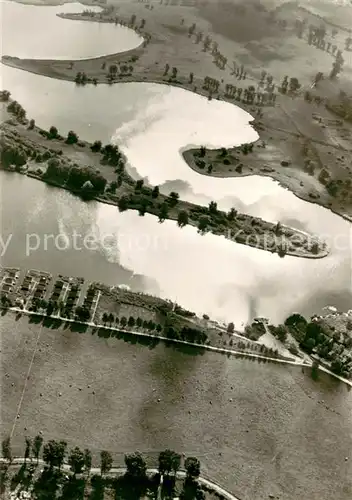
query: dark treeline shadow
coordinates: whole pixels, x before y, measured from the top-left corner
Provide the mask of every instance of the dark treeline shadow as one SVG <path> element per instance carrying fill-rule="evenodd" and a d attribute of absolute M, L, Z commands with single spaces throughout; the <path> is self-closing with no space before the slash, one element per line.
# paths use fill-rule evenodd
<path fill-rule="evenodd" d="M 74 332 L 83 333 L 87 332 L 89 326 L 84 324 L 78 323 L 70 323 L 70 328 L 69 326 L 70 331 Z"/>

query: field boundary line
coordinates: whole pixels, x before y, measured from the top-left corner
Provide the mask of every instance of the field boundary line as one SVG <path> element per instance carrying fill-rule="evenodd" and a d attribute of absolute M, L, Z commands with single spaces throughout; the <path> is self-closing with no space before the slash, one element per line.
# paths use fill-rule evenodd
<path fill-rule="evenodd" d="M 30 374 L 34 361 L 35 356 L 37 352 L 39 342 L 43 327 L 43 325 L 41 325 L 37 336 L 36 341 L 33 352 L 28 370 L 26 376 L 24 385 L 20 399 L 17 408 L 13 424 L 10 435 L 10 439 L 12 438 L 15 430 L 18 417 L 22 405 L 28 382 Z"/>

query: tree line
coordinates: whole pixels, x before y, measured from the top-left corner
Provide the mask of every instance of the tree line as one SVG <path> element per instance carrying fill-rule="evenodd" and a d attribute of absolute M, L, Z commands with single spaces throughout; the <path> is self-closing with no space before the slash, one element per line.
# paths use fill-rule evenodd
<path fill-rule="evenodd" d="M 131 498 L 131 493 L 134 499 L 141 498 L 148 490 L 154 492 L 156 498 L 160 487 L 162 498 L 174 498 L 176 485 L 176 476 L 181 467 L 182 461 L 182 455 L 168 448 L 158 453 L 157 474 L 148 472 L 146 460 L 142 454 L 137 452 L 124 455 L 125 472 L 122 477 L 120 471 L 113 470 L 113 455 L 108 451 L 102 450 L 99 455 L 99 461 L 100 477 L 94 474 L 91 478 L 91 483 L 94 487 L 98 481 L 104 490 L 104 484 L 113 484 L 119 498 Z M 92 452 L 87 448 L 82 450 L 77 446 L 68 451 L 66 440 L 50 440 L 45 443 L 40 433 L 32 439 L 25 436 L 24 462 L 23 466 L 26 470 L 27 464 L 33 473 L 33 466 L 38 465 L 41 456 L 45 466 L 34 487 L 34 491 L 38 493 L 43 490 L 52 494 L 51 498 L 56 498 L 56 493 L 61 482 L 63 492 L 69 488 L 73 491 L 73 487 L 77 488 L 85 484 L 92 471 Z M 200 461 L 197 457 L 189 456 L 183 460 L 183 468 L 185 472 L 185 478 L 180 496 L 181 500 L 204 500 L 205 495 L 198 481 L 201 471 Z M 2 441 L 2 455 L 9 467 L 13 462 L 11 439 L 8 437 Z M 63 471 L 69 469 L 71 473 L 70 477 L 64 476 Z M 6 483 L 8 470 L 4 471 L 2 479 Z M 84 498 L 76 494 L 70 498 Z M 66 498 L 64 494 L 61 498 Z"/>

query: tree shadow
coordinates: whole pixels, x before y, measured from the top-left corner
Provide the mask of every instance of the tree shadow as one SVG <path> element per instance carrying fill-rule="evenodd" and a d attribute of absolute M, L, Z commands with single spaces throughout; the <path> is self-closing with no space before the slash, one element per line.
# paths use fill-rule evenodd
<path fill-rule="evenodd" d="M 58 490 L 60 482 L 62 478 L 62 472 L 57 470 L 50 470 L 49 468 L 45 468 L 40 476 L 34 485 L 33 491 L 35 496 L 38 500 L 52 500 L 56 498 L 56 494 Z"/>
<path fill-rule="evenodd" d="M 105 483 L 104 479 L 101 476 L 97 475 L 93 475 L 91 479 L 91 484 L 92 490 L 89 497 L 89 500 L 104 500 Z"/>
<path fill-rule="evenodd" d="M 171 347 L 172 348 L 183 354 L 185 354 L 189 356 L 194 356 L 204 355 L 207 350 L 206 349 L 206 348 L 184 344 L 179 344 L 175 342 L 169 341 L 165 341 L 165 345 L 169 348 Z"/>
<path fill-rule="evenodd" d="M 62 494 L 60 498 L 62 500 L 81 500 L 84 498 L 85 482 L 85 478 L 76 478 L 72 475 L 65 483 L 62 490 Z"/>
<path fill-rule="evenodd" d="M 115 493 L 115 500 L 137 500 L 143 498 L 146 494 L 149 488 L 149 481 L 147 477 L 139 480 L 136 478 L 132 478 L 125 474 L 124 476 L 117 478 L 114 485 Z"/>
<path fill-rule="evenodd" d="M 19 470 L 12 478 L 10 487 L 11 491 L 15 490 L 16 488 L 19 484 L 23 486 L 24 490 L 28 490 L 28 489 L 32 483 L 34 474 L 37 465 L 29 463 L 31 464 L 27 465 L 29 464 L 23 464 Z"/>
<path fill-rule="evenodd" d="M 1 465 L 0 474 L 0 493 L 1 495 L 5 494 L 6 486 L 9 479 L 9 476 L 8 469 L 7 465 Z"/>
<path fill-rule="evenodd" d="M 88 325 L 83 324 L 74 322 L 70 324 L 70 328 L 69 329 L 73 332 L 81 333 L 85 333 L 88 329 Z"/>
<path fill-rule="evenodd" d="M 26 464 L 23 464 L 15 475 L 11 478 L 10 489 L 11 491 L 15 490 L 18 485 L 21 484 L 25 476 L 26 470 Z"/>
<path fill-rule="evenodd" d="M 46 317 L 44 317 L 43 322 L 43 326 L 47 328 L 54 329 L 59 329 L 62 325 L 62 320 L 58 318 Z"/>
<path fill-rule="evenodd" d="M 38 314 L 31 314 L 29 318 L 29 323 L 39 324 L 43 321 L 44 317 L 42 315 Z"/>

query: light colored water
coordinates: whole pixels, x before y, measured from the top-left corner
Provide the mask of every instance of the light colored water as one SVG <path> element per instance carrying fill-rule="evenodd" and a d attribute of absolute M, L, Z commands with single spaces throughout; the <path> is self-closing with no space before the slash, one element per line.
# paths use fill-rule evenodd
<path fill-rule="evenodd" d="M 2 43 L 0 54 L 14 56 L 22 58 L 55 59 L 85 59 L 131 49 L 141 44 L 142 38 L 133 31 L 125 27 L 110 24 L 90 23 L 86 21 L 75 21 L 57 18 L 56 14 L 60 12 L 71 13 L 78 13 L 85 9 L 96 11 L 101 11 L 99 7 L 85 7 L 78 3 L 69 3 L 62 6 L 35 7 L 4 0 L 0 4 L 1 39 Z"/>
<path fill-rule="evenodd" d="M 15 265 L 14 256 L 27 267 L 35 263 L 53 271 L 59 270 L 114 283 L 128 281 L 132 286 L 175 299 L 190 309 L 240 324 L 255 315 L 268 316 L 273 320 L 281 320 L 294 309 L 310 315 L 328 303 L 343 309 L 349 305 L 351 284 L 350 224 L 321 207 L 301 201 L 269 178 L 253 177 L 238 179 L 214 179 L 196 174 L 183 161 L 180 150 L 188 145 L 228 146 L 256 139 L 257 135 L 248 123 L 250 116 L 238 107 L 205 98 L 180 89 L 142 83 L 77 87 L 72 83 L 45 78 L 3 66 L 3 87 L 8 88 L 40 126 L 47 128 L 54 124 L 64 133 L 71 129 L 87 140 L 102 139 L 105 143 L 113 138 L 126 153 L 131 170 L 148 178 L 152 184 L 162 184 L 165 190 L 177 189 L 183 198 L 203 204 L 214 198 L 223 209 L 233 206 L 248 213 L 274 221 L 280 220 L 327 237 L 330 243 L 339 235 L 339 249 L 334 244 L 329 258 L 318 261 L 289 258 L 282 259 L 268 253 L 232 243 L 213 235 L 199 236 L 194 228 L 179 229 L 171 222 L 160 225 L 155 218 L 148 216 L 141 218 L 135 213 L 119 214 L 116 208 L 97 204 L 85 204 L 66 193 L 54 190 L 28 179 L 3 176 L 4 192 L 3 211 L 6 225 L 16 212 L 16 236 L 37 231 L 70 234 L 75 227 L 84 233 L 92 231 L 100 236 L 113 235 L 118 245 L 96 251 L 70 252 L 70 259 L 65 259 L 62 252 L 39 252 L 29 258 L 23 258 L 23 242 L 18 244 L 18 249 L 5 257 Z M 16 204 L 12 195 L 15 189 L 22 204 Z M 70 23 L 52 15 L 53 23 Z M 145 277 L 136 279 L 133 272 Z"/>

